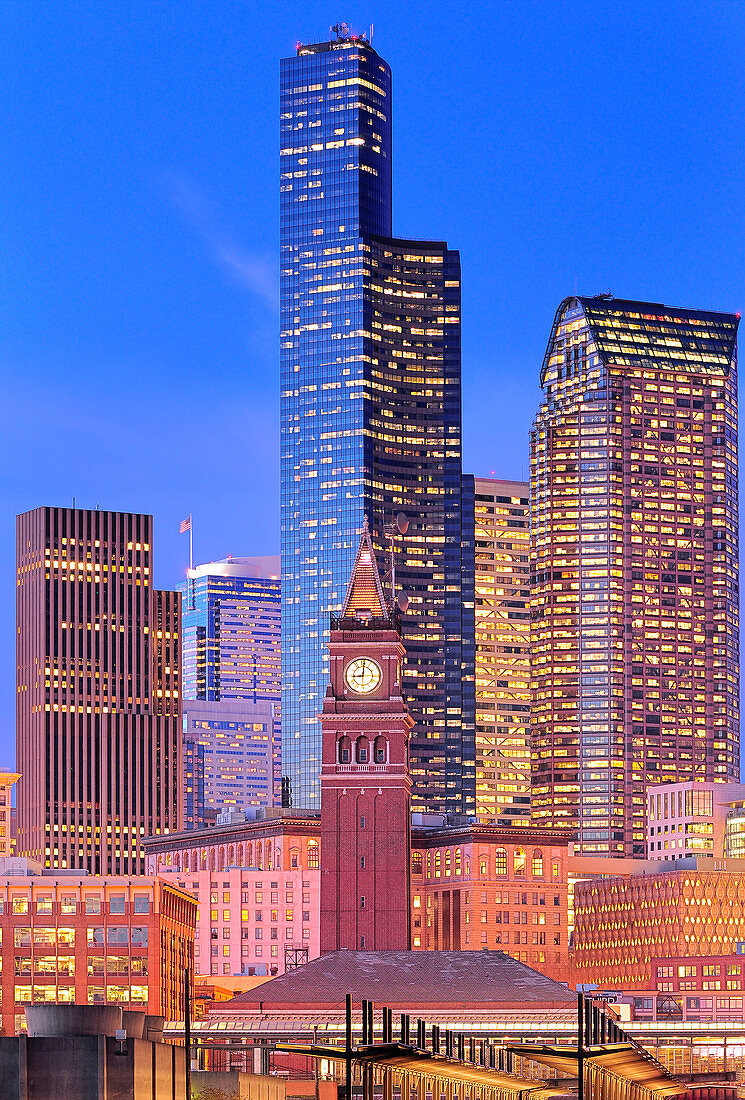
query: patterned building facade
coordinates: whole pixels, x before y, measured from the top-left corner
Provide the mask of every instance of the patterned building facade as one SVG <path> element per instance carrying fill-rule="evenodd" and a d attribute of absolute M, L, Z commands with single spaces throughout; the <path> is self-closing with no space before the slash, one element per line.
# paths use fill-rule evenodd
<path fill-rule="evenodd" d="M 409 598 L 409 610 L 402 627 L 407 650 L 403 689 L 417 726 L 411 749 L 414 804 L 422 808 L 473 812 L 475 784 L 473 670 L 467 666 L 473 630 L 462 609 L 460 325 L 460 268 L 458 254 L 441 242 L 391 238 L 391 70 L 368 42 L 339 27 L 336 40 L 298 47 L 297 55 L 281 62 L 281 490 L 283 597 L 283 766 L 293 807 L 319 810 L 322 737 L 317 718 L 328 681 L 328 661 L 323 643 L 330 614 L 339 614 L 365 516 L 382 574 L 390 573 L 388 526 L 400 511 L 407 514 L 410 527 L 397 552 L 396 579 Z"/>
<path fill-rule="evenodd" d="M 745 868 L 742 861 L 718 861 L 703 857 L 692 861 L 696 866 L 575 883 L 573 956 L 576 981 L 597 984 L 603 989 L 642 990 L 653 988 L 652 959 L 684 959 L 688 956 L 722 956 L 735 954 L 739 943 L 745 941 Z"/>
<path fill-rule="evenodd" d="M 273 809 L 264 817 L 234 824 L 150 838 L 145 842 L 147 872 L 171 879 L 181 888 L 193 892 L 199 901 L 195 954 L 197 975 L 283 974 L 288 958 L 293 964 L 320 954 L 320 825 L 317 817 Z"/>
<path fill-rule="evenodd" d="M 475 627 L 476 761 L 476 805 L 479 818 L 511 825 L 529 822 L 530 809 L 530 527 L 528 483 L 474 478 Z"/>
<path fill-rule="evenodd" d="M 240 699 L 278 704 L 281 696 L 281 588 L 279 557 L 251 558 L 232 557 L 195 567 L 188 572 L 187 580 L 179 586 L 182 596 L 183 638 L 183 698 L 211 702 Z"/>
<path fill-rule="evenodd" d="M 93 874 L 137 874 L 142 868 L 141 838 L 181 826 L 182 804 L 179 662 L 180 596 L 152 588 L 152 516 L 125 513 L 42 507 L 17 517 L 17 762 L 21 777 L 18 784 L 18 851 L 49 867 L 86 869 Z"/>
<path fill-rule="evenodd" d="M 211 710 L 212 717 L 194 717 L 197 708 L 184 707 L 184 823 L 187 828 L 211 823 L 221 800 L 215 796 L 210 760 L 220 753 L 226 730 L 236 732 L 244 748 L 255 723 L 264 724 L 266 707 L 273 708 L 272 734 L 273 775 L 269 792 L 261 795 L 260 804 L 279 802 L 281 791 L 281 590 L 279 556 L 233 557 L 200 565 L 188 571 L 187 580 L 178 586 L 182 594 L 183 644 L 183 698 L 201 703 Z M 252 754 L 265 747 L 262 729 L 253 748 L 246 750 Z M 240 805 L 256 805 L 256 799 L 252 796 Z M 241 717 L 236 706 L 238 700 L 245 706 Z M 225 703 L 224 719 L 218 714 Z"/>
<path fill-rule="evenodd" d="M 557 312 L 540 378 L 546 392 L 532 431 L 531 473 L 533 617 L 531 631 L 532 675 L 533 810 L 534 820 L 576 828 L 582 853 L 644 856 L 646 786 L 682 779 L 726 781 L 739 777 L 739 679 L 736 316 L 609 298 L 566 298 Z"/>

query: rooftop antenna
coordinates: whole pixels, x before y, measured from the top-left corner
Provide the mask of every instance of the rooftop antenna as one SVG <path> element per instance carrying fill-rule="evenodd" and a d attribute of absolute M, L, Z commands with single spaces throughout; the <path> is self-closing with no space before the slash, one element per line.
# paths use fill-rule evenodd
<path fill-rule="evenodd" d="M 337 22 L 331 29 L 336 35 L 338 40 L 343 40 L 349 37 L 350 30 L 348 22 Z"/>
<path fill-rule="evenodd" d="M 369 32 L 369 42 L 372 43 L 372 42 L 374 26 L 371 22 Z"/>
<path fill-rule="evenodd" d="M 390 570 L 391 602 L 392 606 L 396 601 L 395 580 L 395 540 L 398 535 L 403 536 L 408 532 L 409 526 L 409 520 L 405 513 L 399 512 L 388 524 L 384 524 L 384 534 L 389 539 L 390 549 Z"/>

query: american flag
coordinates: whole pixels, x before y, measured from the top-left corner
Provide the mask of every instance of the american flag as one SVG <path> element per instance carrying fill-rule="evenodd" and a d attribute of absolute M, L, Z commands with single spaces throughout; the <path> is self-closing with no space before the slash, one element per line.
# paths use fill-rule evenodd
<path fill-rule="evenodd" d="M 185 533 L 191 530 L 192 522 L 191 513 L 188 517 L 181 521 L 179 533 Z"/>

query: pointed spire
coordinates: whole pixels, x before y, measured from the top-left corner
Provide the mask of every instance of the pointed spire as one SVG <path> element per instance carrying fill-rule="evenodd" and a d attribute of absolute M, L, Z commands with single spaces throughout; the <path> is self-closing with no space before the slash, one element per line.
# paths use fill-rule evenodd
<path fill-rule="evenodd" d="M 376 560 L 369 531 L 367 517 L 365 517 L 359 545 L 342 612 L 342 618 L 356 618 L 365 620 L 371 618 L 389 618 L 389 612 L 385 600 Z"/>

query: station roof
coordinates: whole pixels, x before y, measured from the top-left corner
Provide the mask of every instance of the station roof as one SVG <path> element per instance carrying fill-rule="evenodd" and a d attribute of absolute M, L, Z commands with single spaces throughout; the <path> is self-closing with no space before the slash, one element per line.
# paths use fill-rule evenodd
<path fill-rule="evenodd" d="M 502 1071 L 465 1063 L 410 1046 L 393 1043 L 354 1048 L 353 1060 L 357 1063 L 371 1063 L 383 1068 L 409 1072 L 433 1077 L 458 1084 L 464 1083 L 501 1088 L 522 1095 L 529 1094 L 533 1099 L 555 1095 L 565 1095 L 571 1082 L 564 1078 L 555 1082 L 544 1080 L 533 1080 Z M 322 1045 L 278 1044 L 276 1049 L 282 1052 L 300 1054 L 310 1057 L 327 1059 L 333 1061 L 344 1061 L 345 1053 L 343 1048 Z"/>
<path fill-rule="evenodd" d="M 660 1095 L 675 1095 L 686 1091 L 686 1087 L 670 1075 L 661 1064 L 635 1043 L 618 1043 L 588 1047 L 583 1060 L 592 1062 L 620 1077 Z M 506 1047 L 513 1053 L 530 1059 L 562 1073 L 576 1076 L 578 1071 L 578 1054 L 575 1046 L 540 1046 L 521 1044 Z"/>
<path fill-rule="evenodd" d="M 386 1005 L 416 1010 L 421 1005 L 465 1006 L 490 1005 L 519 1005 L 523 1010 L 529 1007 L 564 1008 L 577 1005 L 575 998 L 566 987 L 499 951 L 396 951 L 362 952 L 344 950 L 330 953 L 237 996 L 219 1007 L 222 1013 L 283 1006 L 344 1005 L 346 994 L 350 993 L 355 1001 L 370 999 Z"/>

